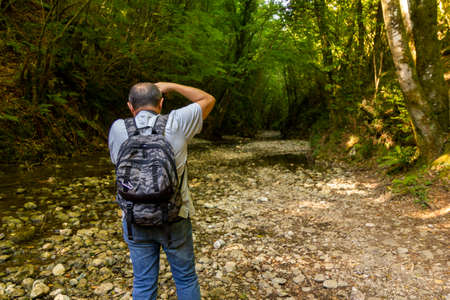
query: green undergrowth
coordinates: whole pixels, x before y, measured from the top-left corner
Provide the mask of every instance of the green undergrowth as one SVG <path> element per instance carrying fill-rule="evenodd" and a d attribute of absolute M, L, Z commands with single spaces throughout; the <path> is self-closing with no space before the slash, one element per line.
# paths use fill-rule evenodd
<path fill-rule="evenodd" d="M 356 133 L 348 127 L 334 129 L 328 128 L 323 122 L 322 126 L 316 124 L 315 132 L 310 139 L 314 157 L 318 159 L 344 162 L 355 169 L 373 170 L 390 181 L 388 188 L 393 194 L 395 199 L 413 199 L 414 203 L 424 208 L 431 208 L 432 200 L 429 196 L 429 192 L 435 188 L 445 186 L 445 182 L 448 182 L 449 167 L 448 158 L 449 154 L 444 155 L 433 163 L 424 163 L 416 146 L 410 144 L 409 139 L 403 140 L 395 140 L 395 145 L 387 145 L 378 135 L 370 135 L 369 131 L 360 128 Z M 436 167 L 437 161 L 440 167 Z"/>

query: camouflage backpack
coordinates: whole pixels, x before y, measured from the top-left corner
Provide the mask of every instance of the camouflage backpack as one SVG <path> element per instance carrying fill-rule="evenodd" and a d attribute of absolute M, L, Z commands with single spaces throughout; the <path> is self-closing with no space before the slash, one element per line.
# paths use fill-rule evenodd
<path fill-rule="evenodd" d="M 173 222 L 177 219 L 181 205 L 180 189 L 174 155 L 172 147 L 164 136 L 168 116 L 157 115 L 153 126 L 137 128 L 134 118 L 124 119 L 128 138 L 120 147 L 116 168 L 117 199 L 121 208 L 125 212 L 128 234 L 128 239 L 133 240 L 131 223 L 143 226 L 157 226 Z"/>

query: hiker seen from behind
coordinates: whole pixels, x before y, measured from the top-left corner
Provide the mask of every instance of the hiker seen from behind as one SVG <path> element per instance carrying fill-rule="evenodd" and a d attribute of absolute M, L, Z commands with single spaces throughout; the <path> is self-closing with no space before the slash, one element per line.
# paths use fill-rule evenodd
<path fill-rule="evenodd" d="M 190 218 L 195 212 L 188 186 L 187 156 L 188 144 L 196 134 L 200 133 L 204 120 L 214 107 L 215 101 L 214 97 L 199 89 L 179 84 L 166 82 L 150 83 L 145 82 L 136 84 L 131 88 L 127 105 L 132 114 L 132 118 L 116 120 L 111 126 L 108 141 L 111 158 L 116 167 L 117 200 L 123 212 L 123 237 L 129 248 L 133 269 L 133 300 L 156 299 L 161 246 L 166 254 L 175 282 L 178 300 L 195 300 L 201 298 L 199 285 L 195 267 L 191 221 Z M 175 91 L 194 103 L 172 111 L 166 115 L 161 114 L 164 101 L 163 94 Z"/>

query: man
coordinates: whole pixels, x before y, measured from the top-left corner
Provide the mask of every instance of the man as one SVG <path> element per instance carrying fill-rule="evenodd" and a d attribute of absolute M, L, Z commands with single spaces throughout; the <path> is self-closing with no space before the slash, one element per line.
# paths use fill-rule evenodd
<path fill-rule="evenodd" d="M 182 181 L 180 187 L 182 202 L 179 214 L 180 219 L 173 223 L 161 226 L 146 227 L 133 225 L 133 241 L 128 238 L 126 219 L 123 217 L 123 224 L 124 238 L 128 245 L 133 268 L 133 299 L 137 300 L 146 299 L 156 299 L 157 293 L 157 284 L 159 269 L 160 249 L 161 245 L 167 256 L 176 286 L 178 300 L 193 300 L 200 299 L 200 290 L 196 273 L 193 248 L 192 231 L 190 216 L 194 214 L 194 209 L 188 187 L 186 163 L 187 157 L 187 145 L 193 137 L 201 131 L 203 121 L 210 113 L 215 103 L 214 97 L 204 91 L 191 87 L 169 82 L 149 83 L 145 82 L 134 85 L 129 92 L 128 107 L 135 119 L 136 127 L 141 128 L 154 124 L 156 116 L 161 113 L 164 100 L 161 94 L 175 91 L 194 103 L 170 112 L 164 134 L 174 150 L 176 167 L 178 176 Z M 118 119 L 113 124 L 109 133 L 109 146 L 112 163 L 116 164 L 120 147 L 128 137 L 124 119 Z"/>

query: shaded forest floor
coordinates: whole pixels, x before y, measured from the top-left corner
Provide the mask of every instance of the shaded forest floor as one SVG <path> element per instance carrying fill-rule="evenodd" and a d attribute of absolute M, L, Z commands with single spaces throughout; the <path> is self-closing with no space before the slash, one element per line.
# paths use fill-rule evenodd
<path fill-rule="evenodd" d="M 423 210 L 406 199 L 394 198 L 386 188 L 387 182 L 373 170 L 364 170 L 318 161 L 314 165 L 308 160 L 309 144 L 301 140 L 249 139 L 228 138 L 225 143 L 218 144 L 196 139 L 190 147 L 189 165 L 190 183 L 195 205 L 197 210 L 193 220 L 197 269 L 204 299 L 450 299 L 450 273 L 449 232 L 450 222 L 448 194 L 439 194 L 431 210 Z M 26 299 L 39 279 L 49 288 L 43 295 L 51 300 L 57 293 L 68 295 L 73 299 L 131 299 L 132 271 L 127 249 L 121 237 L 120 222 L 116 205 L 113 201 L 113 175 L 80 178 L 55 186 L 59 179 L 49 179 L 45 183 L 55 196 L 66 200 L 63 204 L 50 198 L 43 198 L 49 206 L 43 207 L 44 202 L 34 201 L 48 220 L 54 217 L 53 227 L 25 247 L 14 242 L 14 233 L 7 232 L 0 237 L 0 248 L 4 252 L 2 258 L 10 265 L 1 273 L 0 293 L 6 299 L 16 297 Z M 162 255 L 159 293 L 161 299 L 177 299 L 167 260 Z M 39 259 L 18 265 L 18 253 Z M 16 217 L 23 220 L 28 210 L 23 210 Z M 63 264 L 63 272 L 57 268 L 56 264 Z M 25 193 L 33 194 L 33 190 L 29 187 Z M 9 253 L 4 246 L 9 243 Z"/>

